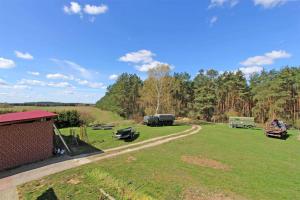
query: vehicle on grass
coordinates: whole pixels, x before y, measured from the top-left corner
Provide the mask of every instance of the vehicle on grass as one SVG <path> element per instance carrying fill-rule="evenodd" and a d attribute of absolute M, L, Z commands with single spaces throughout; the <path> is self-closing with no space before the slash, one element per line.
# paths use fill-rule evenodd
<path fill-rule="evenodd" d="M 144 118 L 143 122 L 145 125 L 152 126 L 165 126 L 169 125 L 169 126 L 173 125 L 175 118 L 176 117 L 172 114 L 155 114 L 157 115 L 144 116 Z"/>
<path fill-rule="evenodd" d="M 113 136 L 119 139 L 133 139 L 135 135 L 136 131 L 133 129 L 135 128 L 129 127 L 128 128 L 120 129 L 115 132 Z"/>
<path fill-rule="evenodd" d="M 254 128 L 256 126 L 254 121 L 254 117 L 229 117 L 229 126 L 232 128 Z"/>
<path fill-rule="evenodd" d="M 286 124 L 282 121 L 280 121 L 276 119 L 275 118 L 272 122 L 266 123 L 265 131 L 265 135 L 269 137 L 269 136 L 273 137 L 284 138 L 287 136 L 287 128 Z"/>

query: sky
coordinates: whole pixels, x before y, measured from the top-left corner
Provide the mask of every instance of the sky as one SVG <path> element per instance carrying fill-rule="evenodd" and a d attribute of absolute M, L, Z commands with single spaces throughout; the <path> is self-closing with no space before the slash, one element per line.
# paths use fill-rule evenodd
<path fill-rule="evenodd" d="M 122 72 L 137 73 L 144 80 L 147 76 L 147 70 L 163 63 L 171 66 L 173 72 L 188 72 L 194 77 L 201 68 L 205 70 L 213 68 L 221 72 L 241 70 L 247 75 L 264 70 L 279 69 L 286 65 L 299 66 L 300 62 L 300 0 L 139 0 L 53 0 L 49 1 L 33 0 L 0 0 L 0 102 L 18 103 L 23 102 L 44 101 L 94 103 L 105 94 L 107 86 L 111 85 Z"/>

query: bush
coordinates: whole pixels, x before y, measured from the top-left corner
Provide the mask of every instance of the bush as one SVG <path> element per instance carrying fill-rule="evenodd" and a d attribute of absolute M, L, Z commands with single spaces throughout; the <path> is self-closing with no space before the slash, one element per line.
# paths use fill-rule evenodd
<path fill-rule="evenodd" d="M 58 113 L 57 112 L 58 116 L 56 120 L 56 124 L 58 128 L 76 127 L 80 126 L 82 122 L 81 123 L 80 116 L 80 115 L 78 111 L 74 110 L 69 110 L 71 111 L 63 111 Z"/>

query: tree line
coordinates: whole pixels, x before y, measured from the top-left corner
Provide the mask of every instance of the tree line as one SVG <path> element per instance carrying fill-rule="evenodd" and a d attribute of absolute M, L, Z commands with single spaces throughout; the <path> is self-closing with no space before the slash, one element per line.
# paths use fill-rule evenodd
<path fill-rule="evenodd" d="M 172 113 L 179 117 L 186 117 L 218 122 L 226 122 L 230 116 L 238 116 L 255 117 L 257 122 L 262 123 L 277 118 L 284 120 L 289 124 L 300 126 L 300 67 L 285 67 L 279 70 L 264 71 L 247 77 L 240 71 L 227 71 L 221 73 L 214 69 L 206 70 L 199 70 L 198 74 L 192 79 L 190 74 L 184 72 L 171 74 L 169 65 L 161 65 L 149 70 L 147 79 L 143 81 L 135 74 L 124 73 L 120 75 L 116 82 L 108 87 L 106 94 L 95 104 L 102 109 L 116 112 L 126 118 L 137 118 L 146 115 L 151 115 L 157 113 Z"/>

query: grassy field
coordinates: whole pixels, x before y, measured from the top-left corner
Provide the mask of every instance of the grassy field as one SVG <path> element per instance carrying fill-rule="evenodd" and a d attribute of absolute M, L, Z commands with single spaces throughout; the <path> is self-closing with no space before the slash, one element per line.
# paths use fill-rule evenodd
<path fill-rule="evenodd" d="M 137 138 L 132 141 L 128 141 L 120 140 L 117 139 L 112 137 L 114 131 L 121 128 L 125 128 L 127 127 L 123 125 L 115 127 L 113 130 L 92 130 L 91 128 L 87 128 L 87 132 L 90 145 L 99 150 L 125 145 L 130 143 L 134 143 L 138 142 L 152 138 L 171 134 L 174 133 L 180 132 L 189 128 L 191 128 L 191 126 L 187 125 L 173 126 L 157 127 L 150 127 L 142 125 L 138 125 L 136 124 L 131 126 L 137 131 Z M 61 133 L 66 136 L 70 135 L 69 127 L 64 129 L 61 129 Z M 76 133 L 79 134 L 79 128 L 76 128 Z"/>
<path fill-rule="evenodd" d="M 21 111 L 40 110 L 46 110 L 52 112 L 58 112 L 68 110 L 77 110 L 80 114 L 84 115 L 88 113 L 90 115 L 98 122 L 101 123 L 112 123 L 110 122 L 119 123 L 124 122 L 123 118 L 121 118 L 118 114 L 110 112 L 111 111 L 104 111 L 92 106 L 48 106 L 50 107 L 42 106 L 13 106 L 15 107 L 4 108 L 0 108 L 0 112 L 2 110 L 14 111 L 18 112 Z"/>
<path fill-rule="evenodd" d="M 224 125 L 205 125 L 199 134 L 156 147 L 91 164 L 53 175 L 40 180 L 31 182 L 19 187 L 20 193 L 24 199 L 34 199 L 41 195 L 56 196 L 60 199 L 101 199 L 100 187 L 118 199 L 194 199 L 211 200 L 215 199 L 222 200 L 238 199 L 271 200 L 279 199 L 281 200 L 300 199 L 300 141 L 296 139 L 300 134 L 296 131 L 289 131 L 290 137 L 285 140 L 264 137 L 262 130 L 231 129 Z"/>

